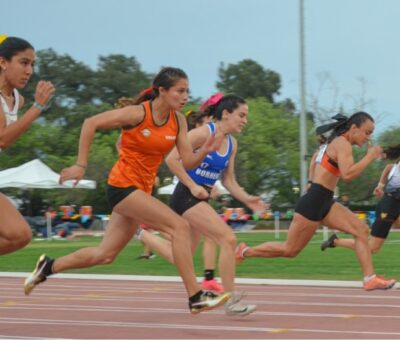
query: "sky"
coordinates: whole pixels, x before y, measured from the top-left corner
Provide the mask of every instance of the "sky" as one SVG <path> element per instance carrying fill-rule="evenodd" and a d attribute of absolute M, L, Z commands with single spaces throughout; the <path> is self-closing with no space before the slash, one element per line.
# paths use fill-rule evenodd
<path fill-rule="evenodd" d="M 157 73 L 162 66 L 175 66 L 183 69 L 189 75 L 191 92 L 194 97 L 206 98 L 216 90 L 215 84 L 218 80 L 218 69 L 222 61 L 226 65 L 235 64 L 244 59 L 252 59 L 264 67 L 280 74 L 282 85 L 277 101 L 290 98 L 300 110 L 299 0 L 60 0 L 0 0 L 2 15 L 0 23 L 0 33 L 21 37 L 31 42 L 37 50 L 51 48 L 59 54 L 67 54 L 93 68 L 97 67 L 98 57 L 113 54 L 122 54 L 135 57 L 145 72 Z M 341 108 L 348 113 L 363 110 L 369 112 L 376 118 L 378 134 L 394 126 L 400 127 L 400 115 L 397 111 L 399 96 L 400 69 L 399 65 L 400 0 L 304 0 L 306 87 L 307 109 L 318 113 L 322 117 L 332 116 Z"/>

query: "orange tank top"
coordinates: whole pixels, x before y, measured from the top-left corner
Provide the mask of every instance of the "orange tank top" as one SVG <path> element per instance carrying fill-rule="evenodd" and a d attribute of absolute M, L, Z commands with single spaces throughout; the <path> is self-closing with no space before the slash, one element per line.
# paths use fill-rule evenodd
<path fill-rule="evenodd" d="M 156 125 L 153 120 L 151 109 L 151 104 L 148 100 L 147 102 L 142 103 L 145 113 L 143 121 L 138 125 L 133 128 L 122 130 L 119 159 L 115 164 L 110 173 L 108 179 L 108 184 L 117 187 L 124 188 L 132 186 L 151 194 L 158 169 L 162 161 L 175 145 L 177 136 L 179 129 L 176 113 L 171 110 L 168 117 L 167 121 L 161 126 Z"/>
<path fill-rule="evenodd" d="M 317 156 L 315 162 L 318 163 L 327 170 L 334 175 L 338 177 L 340 177 L 340 171 L 337 162 L 330 158 L 326 151 L 328 144 L 323 144 L 320 148 Z"/>

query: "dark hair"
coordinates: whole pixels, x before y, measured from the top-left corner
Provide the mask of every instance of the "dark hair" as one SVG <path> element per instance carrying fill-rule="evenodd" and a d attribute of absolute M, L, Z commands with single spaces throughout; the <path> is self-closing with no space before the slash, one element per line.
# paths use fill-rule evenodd
<path fill-rule="evenodd" d="M 322 145 L 326 143 L 328 139 L 325 135 L 321 134 L 318 134 L 317 136 L 317 140 L 318 144 Z"/>
<path fill-rule="evenodd" d="M 159 88 L 162 87 L 167 90 L 174 86 L 178 80 L 182 79 L 188 79 L 188 77 L 184 71 L 178 68 L 170 67 L 166 67 L 161 69 L 161 71 L 157 74 L 152 83 L 152 87 L 148 89 L 150 91 L 142 91 L 139 96 L 135 98 L 135 104 L 139 104 L 145 101 L 154 99 L 159 96 Z"/>
<path fill-rule="evenodd" d="M 32 49 L 34 50 L 33 46 L 27 41 L 23 39 L 16 37 L 8 37 L 1 43 L 0 44 L 0 57 L 2 57 L 8 61 L 9 61 L 17 54 L 28 49 Z"/>
<path fill-rule="evenodd" d="M 391 160 L 395 160 L 399 158 L 400 156 L 400 144 L 396 145 L 387 147 L 383 149 L 383 153 L 385 154 L 385 158 Z"/>
<path fill-rule="evenodd" d="M 137 105 L 141 103 L 146 101 L 155 99 L 159 94 L 159 87 L 162 87 L 168 90 L 169 89 L 176 84 L 177 81 L 181 79 L 188 79 L 186 73 L 182 70 L 178 68 L 169 67 L 165 67 L 157 74 L 153 81 L 152 85 L 146 89 L 142 91 L 136 96 L 132 98 L 128 97 L 120 97 L 115 105 L 118 108 L 120 108 L 131 105 Z"/>
<path fill-rule="evenodd" d="M 225 109 L 226 110 L 230 113 L 231 113 L 236 109 L 238 108 L 240 104 L 246 104 L 246 101 L 242 98 L 236 95 L 226 95 L 220 99 L 217 103 L 206 107 L 204 111 L 206 112 L 208 116 L 212 116 L 213 117 L 217 120 L 221 120 L 222 118 L 222 113 Z"/>
<path fill-rule="evenodd" d="M 323 125 L 316 128 L 317 135 L 333 130 L 331 134 L 328 138 L 328 143 L 332 141 L 332 140 L 348 131 L 353 124 L 359 127 L 368 120 L 375 122 L 371 115 L 365 112 L 360 111 L 353 114 L 353 115 L 348 118 L 341 114 L 337 114 L 331 118 L 334 119 L 338 122 Z"/>
<path fill-rule="evenodd" d="M 186 117 L 188 126 L 188 130 L 192 130 L 192 129 L 196 128 L 196 125 L 202 122 L 203 119 L 209 115 L 206 112 L 202 111 L 191 111 Z"/>

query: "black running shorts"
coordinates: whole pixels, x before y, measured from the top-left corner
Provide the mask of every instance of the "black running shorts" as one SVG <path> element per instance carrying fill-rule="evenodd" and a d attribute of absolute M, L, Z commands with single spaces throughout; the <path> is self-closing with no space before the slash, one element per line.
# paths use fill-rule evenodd
<path fill-rule="evenodd" d="M 400 212 L 400 200 L 396 199 L 388 194 L 384 194 L 382 198 L 378 203 L 376 209 L 376 218 L 371 228 L 371 235 L 375 237 L 386 239 L 393 224 L 399 216 Z"/>
<path fill-rule="evenodd" d="M 331 208 L 334 203 L 333 196 L 333 191 L 330 190 L 317 183 L 312 183 L 307 192 L 307 193 L 302 196 L 298 202 L 295 208 L 295 212 L 299 214 L 312 221 L 322 221 L 326 216 L 329 212 Z"/>
<path fill-rule="evenodd" d="M 108 184 L 107 183 L 106 192 L 108 203 L 113 210 L 116 205 L 130 194 L 136 190 L 138 189 L 132 186 L 125 188 L 115 187 Z"/>
<path fill-rule="evenodd" d="M 189 209 L 201 202 L 208 202 L 208 199 L 199 199 L 192 195 L 190 191 L 185 185 L 180 182 L 178 182 L 172 195 L 169 202 L 169 205 L 171 208 L 173 210 L 180 215 L 181 215 Z M 211 191 L 211 187 L 202 186 L 209 192 Z"/>

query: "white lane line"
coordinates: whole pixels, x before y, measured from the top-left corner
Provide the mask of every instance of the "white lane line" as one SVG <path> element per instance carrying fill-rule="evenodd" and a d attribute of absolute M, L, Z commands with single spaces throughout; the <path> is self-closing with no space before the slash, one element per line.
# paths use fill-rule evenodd
<path fill-rule="evenodd" d="M 36 301 L 40 301 L 44 298 L 55 301 L 80 301 L 84 300 L 91 301 L 100 301 L 123 302 L 149 302 L 166 303 L 170 304 L 172 303 L 179 304 L 186 299 L 178 300 L 175 298 L 168 298 L 158 297 L 154 298 L 148 297 L 131 297 L 119 298 L 114 296 L 110 297 L 101 296 L 100 294 L 80 295 L 75 295 L 63 296 L 47 294 L 43 294 L 40 296 L 30 296 L 29 299 L 33 305 Z M 312 306 L 322 306 L 327 308 L 332 307 L 345 307 L 354 308 L 358 307 L 365 308 L 392 308 L 396 309 L 400 308 L 400 305 L 381 303 L 354 303 L 350 302 L 348 303 L 326 302 L 303 302 L 287 300 L 289 301 L 279 301 L 273 300 L 269 301 L 253 300 L 245 300 L 249 303 L 254 303 L 259 306 L 263 305 L 267 305 Z M 25 301 L 28 299 L 23 296 L 15 296 L 5 295 L 0 297 L 6 299 L 0 305 L 18 305 L 21 300 Z"/>
<path fill-rule="evenodd" d="M 60 292 L 65 293 L 72 292 L 76 294 L 78 292 L 90 292 L 96 294 L 100 294 L 103 292 L 112 292 L 115 297 L 120 291 L 123 296 L 126 292 L 134 293 L 148 293 L 152 294 L 179 293 L 185 294 L 184 288 L 180 289 L 177 287 L 143 286 L 121 287 L 117 285 L 104 286 L 98 285 L 94 286 L 90 285 L 83 286 L 78 284 L 74 285 L 56 284 L 47 284 L 40 286 L 35 295 L 44 294 L 41 292 L 53 293 Z M 331 298 L 344 298 L 377 299 L 400 300 L 400 290 L 374 291 L 368 292 L 355 290 L 351 290 L 347 293 L 332 293 L 338 291 L 336 289 L 325 292 L 317 292 L 313 291 L 305 292 L 291 292 L 279 291 L 279 296 L 292 297 L 308 297 Z M 270 287 L 264 287 L 266 289 L 257 291 L 250 286 L 250 290 L 246 292 L 246 296 L 276 296 L 277 293 L 274 289 L 266 290 Z M 22 285 L 8 285 L 0 283 L 0 287 L 2 287 L 8 291 L 22 291 Z M 237 289 L 243 288 L 239 286 Z"/>
<path fill-rule="evenodd" d="M 239 332 L 269 332 L 271 333 L 290 332 L 339 334 L 343 335 L 347 334 L 352 335 L 376 335 L 380 336 L 389 335 L 400 336 L 400 332 L 385 332 L 359 331 L 355 330 L 351 331 L 341 330 L 317 329 L 303 329 L 299 328 L 287 329 L 278 328 L 258 327 L 229 326 L 219 325 L 215 326 L 207 325 L 181 324 L 148 323 L 124 322 L 96 321 L 84 321 L 68 320 L 64 319 L 60 320 L 52 319 L 4 318 L 0 318 L 0 323 L 9 324 L 33 324 L 38 326 L 45 325 L 79 326 L 84 327 L 88 326 L 124 328 L 136 328 L 167 329 L 175 329 L 184 330 L 184 329 L 204 331 L 225 331 L 230 332 L 234 331 Z"/>
<path fill-rule="evenodd" d="M 32 305 L 26 304 L 19 304 L 17 305 L 0 307 L 0 309 L 15 310 L 35 310 L 56 311 L 83 312 L 104 312 L 139 313 L 139 314 L 146 313 L 177 314 L 188 314 L 188 309 L 157 308 L 142 307 L 138 308 L 132 307 L 122 307 L 79 305 L 58 306 L 49 304 Z M 362 314 L 329 313 L 294 312 L 274 312 L 258 311 L 253 315 L 270 316 L 288 316 L 301 317 L 336 318 L 340 319 L 347 318 L 371 318 L 375 319 L 379 318 L 384 319 L 400 319 L 400 315 Z M 213 311 L 208 313 L 224 315 L 224 311 Z"/>
<path fill-rule="evenodd" d="M 278 279 L 243 278 L 235 278 L 235 283 L 240 284 L 263 285 L 267 284 L 270 285 L 307 286 L 330 287 L 356 287 L 361 288 L 362 284 L 361 280 L 357 281 L 329 280 L 300 280 Z M 174 282 L 182 282 L 182 279 L 178 276 L 161 276 L 139 275 L 121 275 L 99 274 L 69 274 L 63 273 L 54 275 L 52 278 L 57 279 L 76 279 L 99 280 L 137 281 Z M 26 277 L 31 273 L 17 272 L 0 272 L 0 277 Z M 202 281 L 202 277 L 197 277 L 198 281 Z M 396 287 L 400 286 L 397 282 Z"/>

